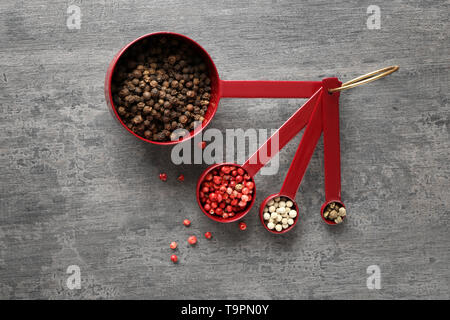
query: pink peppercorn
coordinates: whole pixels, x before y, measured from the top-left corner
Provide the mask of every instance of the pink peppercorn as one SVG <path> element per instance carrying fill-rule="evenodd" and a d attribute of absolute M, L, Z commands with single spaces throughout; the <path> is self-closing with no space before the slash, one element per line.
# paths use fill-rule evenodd
<path fill-rule="evenodd" d="M 204 181 L 200 182 L 199 197 L 199 201 L 204 211 L 212 215 L 215 215 L 226 219 L 245 211 L 250 203 L 251 196 L 249 195 L 253 193 L 254 183 L 244 169 L 228 165 L 224 165 L 215 168 L 206 174 Z"/>
<path fill-rule="evenodd" d="M 190 236 L 188 239 L 188 243 L 192 245 L 195 245 L 197 243 L 197 239 L 196 236 Z"/>
<path fill-rule="evenodd" d="M 202 141 L 197 144 L 197 145 L 200 149 L 204 149 L 206 146 L 206 142 L 204 141 Z"/>

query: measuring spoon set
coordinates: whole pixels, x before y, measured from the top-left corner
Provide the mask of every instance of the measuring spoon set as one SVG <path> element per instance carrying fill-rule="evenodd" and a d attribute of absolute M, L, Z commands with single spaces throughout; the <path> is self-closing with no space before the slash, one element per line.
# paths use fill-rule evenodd
<path fill-rule="evenodd" d="M 221 98 L 309 98 L 243 165 L 225 163 L 212 165 L 205 170 L 199 178 L 196 190 L 198 203 L 202 211 L 210 218 L 219 222 L 232 222 L 240 219 L 248 213 L 255 202 L 256 191 L 253 176 L 295 136 L 305 127 L 305 130 L 284 181 L 280 191 L 267 197 L 261 204 L 259 212 L 261 221 L 268 231 L 280 234 L 291 230 L 298 220 L 298 215 L 290 226 L 280 231 L 270 230 L 263 219 L 265 205 L 275 198 L 281 197 L 289 199 L 292 203 L 293 210 L 299 212 L 295 197 L 320 136 L 323 132 L 324 154 L 325 200 L 320 211 L 323 221 L 332 226 L 337 223 L 325 217 L 328 212 L 328 205 L 346 209 L 341 199 L 340 141 L 339 136 L 339 101 L 340 91 L 345 90 L 380 79 L 398 70 L 399 66 L 392 66 L 374 71 L 351 80 L 342 84 L 337 78 L 326 78 L 321 81 L 253 81 L 221 80 L 217 69 L 209 53 L 195 41 L 184 35 L 171 32 L 157 32 L 145 35 L 136 39 L 125 46 L 114 56 L 107 70 L 105 81 L 105 97 L 111 113 L 125 129 L 136 137 L 148 143 L 160 145 L 173 145 L 188 140 L 205 129 L 215 115 Z M 204 62 L 207 68 L 210 79 L 211 95 L 208 107 L 201 126 L 175 141 L 158 141 L 150 140 L 138 135 L 125 125 L 118 113 L 112 97 L 112 79 L 119 62 L 127 51 L 142 41 L 159 36 L 183 42 L 193 47 L 196 53 Z M 231 217 L 224 218 L 206 211 L 202 206 L 200 194 L 201 185 L 207 175 L 225 165 L 243 169 L 254 186 L 251 197 L 245 208 Z"/>
<path fill-rule="evenodd" d="M 268 228 L 263 218 L 263 209 L 270 200 L 279 197 L 286 197 L 294 203 L 293 208 L 298 212 L 299 207 L 295 200 L 295 197 L 320 136 L 324 134 L 325 184 L 325 201 L 321 210 L 321 216 L 327 224 L 334 225 L 335 223 L 323 217 L 324 210 L 329 203 L 336 202 L 343 206 L 340 194 L 341 187 L 340 160 L 339 127 L 339 92 L 331 94 L 327 92 L 329 88 L 339 87 L 341 83 L 335 77 L 322 80 L 320 88 L 314 92 L 307 102 L 294 113 L 243 165 L 225 163 L 215 164 L 207 168 L 199 178 L 197 186 L 197 198 L 200 207 L 205 214 L 212 219 L 219 222 L 231 222 L 241 219 L 250 211 L 254 203 L 256 190 L 255 186 L 251 202 L 244 210 L 233 217 L 225 219 L 220 216 L 209 214 L 202 206 L 199 199 L 200 187 L 206 176 L 214 170 L 225 165 L 239 167 L 243 169 L 253 180 L 254 175 L 293 138 L 303 129 L 306 128 L 280 191 L 267 197 L 260 205 L 260 215 L 261 221 L 268 231 L 275 233 L 284 233 L 292 229 L 298 220 L 298 215 L 291 226 L 279 232 Z"/>

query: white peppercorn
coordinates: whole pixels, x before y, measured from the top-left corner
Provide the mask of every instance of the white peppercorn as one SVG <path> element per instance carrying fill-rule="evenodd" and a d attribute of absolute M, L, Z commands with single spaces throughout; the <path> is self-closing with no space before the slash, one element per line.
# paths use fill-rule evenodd
<path fill-rule="evenodd" d="M 286 197 L 275 197 L 267 202 L 263 210 L 263 218 L 269 230 L 273 230 L 277 232 L 280 232 L 288 228 L 293 225 L 297 216 L 297 211 L 293 208 L 295 203 Z"/>
<path fill-rule="evenodd" d="M 289 217 L 291 218 L 295 218 L 297 216 L 297 212 L 294 210 L 290 210 L 289 213 Z"/>

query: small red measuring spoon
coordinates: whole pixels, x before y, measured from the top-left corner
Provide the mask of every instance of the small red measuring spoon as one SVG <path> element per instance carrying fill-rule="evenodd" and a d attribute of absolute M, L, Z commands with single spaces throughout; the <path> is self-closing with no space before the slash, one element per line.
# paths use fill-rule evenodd
<path fill-rule="evenodd" d="M 338 91 L 331 94 L 323 94 L 323 119 L 324 163 L 325 189 L 325 201 L 321 208 L 321 215 L 323 220 L 330 225 L 336 225 L 335 222 L 324 217 L 324 212 L 327 206 L 331 203 L 338 203 L 340 206 L 345 208 L 345 206 L 341 200 L 341 178 L 340 155 L 339 110 L 339 100 L 340 92 Z M 342 84 L 335 78 L 323 79 L 323 87 L 327 93 L 329 89 L 338 87 Z M 340 217 L 343 219 L 346 217 Z"/>
<path fill-rule="evenodd" d="M 326 200 L 321 209 L 321 215 L 324 221 L 330 225 L 336 225 L 334 221 L 326 219 L 323 214 L 327 205 L 334 202 L 345 208 L 340 195 L 341 188 L 340 161 L 339 126 L 339 92 L 329 94 L 327 89 L 339 87 L 342 83 L 336 78 L 328 78 L 323 80 L 324 93 L 322 93 L 314 110 L 287 174 L 280 192 L 269 196 L 262 203 L 260 209 L 260 219 L 265 228 L 270 232 L 280 234 L 290 231 L 295 225 L 298 219 L 298 205 L 295 200 L 296 195 L 318 141 L 323 130 L 324 137 L 325 188 Z M 285 229 L 278 231 L 269 228 L 264 219 L 264 209 L 271 200 L 279 197 L 284 197 L 293 202 L 293 206 L 297 213 L 293 224 Z"/>
<path fill-rule="evenodd" d="M 326 92 L 321 92 L 320 96 L 316 103 L 309 122 L 302 137 L 292 162 L 287 173 L 283 184 L 279 193 L 273 194 L 269 196 L 261 203 L 260 210 L 260 219 L 265 228 L 270 232 L 278 234 L 282 234 L 291 230 L 295 225 L 299 218 L 298 216 L 299 208 L 295 200 L 296 194 L 303 178 L 318 141 L 321 135 L 323 127 L 322 120 L 322 97 L 329 94 Z M 294 222 L 288 228 L 278 231 L 269 228 L 264 219 L 264 209 L 271 200 L 279 197 L 283 197 L 293 202 L 293 207 L 297 213 L 295 217 L 293 217 Z"/>
<path fill-rule="evenodd" d="M 242 168 L 250 177 L 254 184 L 253 176 L 274 156 L 295 136 L 306 126 L 314 108 L 319 100 L 319 96 L 323 90 L 321 86 L 303 106 L 296 111 L 257 151 L 242 165 L 227 163 L 216 164 L 212 165 L 205 170 L 199 178 L 196 189 L 197 201 L 202 211 L 210 218 L 216 221 L 225 223 L 228 222 L 233 222 L 242 218 L 249 212 L 254 203 L 256 194 L 256 184 L 253 190 L 251 202 L 247 205 L 243 211 L 239 212 L 230 218 L 224 218 L 218 215 L 214 215 L 206 211 L 202 205 L 201 196 L 201 188 L 206 176 L 213 171 L 223 166 L 234 166 L 237 168 Z"/>

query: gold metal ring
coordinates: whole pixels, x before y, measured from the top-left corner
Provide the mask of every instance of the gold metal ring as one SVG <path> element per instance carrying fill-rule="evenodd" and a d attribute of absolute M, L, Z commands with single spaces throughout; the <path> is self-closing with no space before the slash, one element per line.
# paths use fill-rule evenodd
<path fill-rule="evenodd" d="M 342 84 L 340 87 L 327 90 L 331 93 L 345 90 L 369 83 L 376 80 L 384 77 L 398 70 L 400 66 L 388 66 L 390 67 L 383 68 L 369 73 L 358 77 L 351 80 Z"/>

